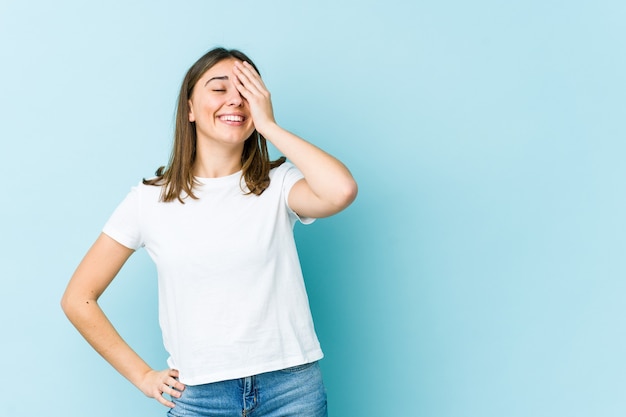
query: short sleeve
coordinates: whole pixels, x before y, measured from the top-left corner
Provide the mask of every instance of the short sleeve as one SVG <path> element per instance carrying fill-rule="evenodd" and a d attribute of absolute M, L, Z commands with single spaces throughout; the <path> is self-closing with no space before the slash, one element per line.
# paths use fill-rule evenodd
<path fill-rule="evenodd" d="M 144 245 L 141 234 L 139 210 L 140 210 L 140 192 L 139 187 L 133 187 L 124 200 L 120 203 L 106 223 L 103 229 L 103 232 L 124 246 L 134 250 L 138 249 Z"/>
<path fill-rule="evenodd" d="M 295 184 L 295 183 L 304 178 L 304 176 L 301 172 L 296 166 L 289 162 L 285 162 L 280 168 L 282 168 L 285 170 L 283 180 L 283 194 L 285 199 L 285 203 L 289 210 L 292 215 L 303 224 L 309 224 L 313 223 L 315 219 L 310 217 L 302 217 L 293 211 L 289 206 L 288 201 L 289 193 L 291 189 Z"/>

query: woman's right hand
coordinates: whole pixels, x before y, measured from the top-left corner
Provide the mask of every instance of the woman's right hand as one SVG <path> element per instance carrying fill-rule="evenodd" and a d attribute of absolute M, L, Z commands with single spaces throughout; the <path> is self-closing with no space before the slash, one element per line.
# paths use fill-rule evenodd
<path fill-rule="evenodd" d="M 160 403 L 170 408 L 174 408 L 175 404 L 164 397 L 163 394 L 167 394 L 174 398 L 180 398 L 185 387 L 185 385 L 178 381 L 179 371 L 174 369 L 166 369 L 161 371 L 151 370 L 145 374 L 139 386 L 140 390 L 147 396 L 155 399 Z"/>

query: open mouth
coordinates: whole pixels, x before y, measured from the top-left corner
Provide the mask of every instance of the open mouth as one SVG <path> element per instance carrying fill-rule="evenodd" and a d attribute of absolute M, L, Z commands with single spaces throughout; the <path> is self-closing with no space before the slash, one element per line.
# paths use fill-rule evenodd
<path fill-rule="evenodd" d="M 246 119 L 245 118 L 244 116 L 236 115 L 221 115 L 223 116 L 219 116 L 219 118 L 221 121 L 230 122 L 242 122 Z"/>

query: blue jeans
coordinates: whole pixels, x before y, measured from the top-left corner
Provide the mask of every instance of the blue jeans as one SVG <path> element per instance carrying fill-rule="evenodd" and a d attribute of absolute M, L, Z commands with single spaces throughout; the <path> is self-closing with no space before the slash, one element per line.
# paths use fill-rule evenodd
<path fill-rule="evenodd" d="M 317 362 L 312 363 L 244 378 L 186 387 L 180 398 L 171 400 L 177 405 L 167 413 L 168 417 L 203 417 L 214 416 L 233 417 L 237 416 L 256 417 L 285 417 L 289 416 L 300 417 L 327 417 L 327 411 L 326 392 L 323 384 L 321 372 Z"/>

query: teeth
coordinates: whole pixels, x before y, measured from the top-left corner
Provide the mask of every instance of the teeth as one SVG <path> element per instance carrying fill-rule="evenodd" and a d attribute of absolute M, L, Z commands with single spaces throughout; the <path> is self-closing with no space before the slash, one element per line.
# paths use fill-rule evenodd
<path fill-rule="evenodd" d="M 241 122 L 245 119 L 241 116 L 231 115 L 224 115 L 226 116 L 221 116 L 220 119 L 226 121 Z"/>

